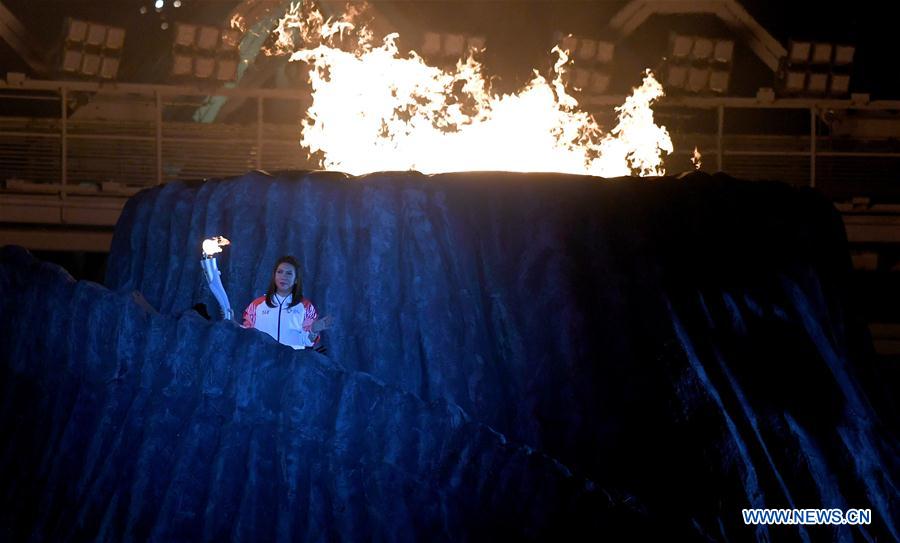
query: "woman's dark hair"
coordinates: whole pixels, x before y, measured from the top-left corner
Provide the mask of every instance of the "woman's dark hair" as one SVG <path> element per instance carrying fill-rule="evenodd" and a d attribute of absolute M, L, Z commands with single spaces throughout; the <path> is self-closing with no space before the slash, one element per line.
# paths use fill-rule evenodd
<path fill-rule="evenodd" d="M 279 258 L 274 265 L 270 280 L 270 283 L 266 293 L 266 305 L 273 308 L 276 306 L 273 301 L 273 297 L 277 290 L 277 286 L 275 282 L 275 273 L 281 263 L 286 263 L 294 267 L 296 279 L 291 292 L 292 300 L 288 307 L 293 307 L 301 302 L 302 298 L 302 285 L 299 262 L 292 256 L 287 255 Z"/>

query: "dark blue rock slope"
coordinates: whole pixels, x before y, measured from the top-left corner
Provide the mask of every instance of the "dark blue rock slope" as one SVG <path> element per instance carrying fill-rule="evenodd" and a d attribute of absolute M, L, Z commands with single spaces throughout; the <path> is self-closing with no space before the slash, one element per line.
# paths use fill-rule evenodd
<path fill-rule="evenodd" d="M 3 498 L 0 534 L 4 541 L 134 540 L 175 541 L 457 540 L 512 537 L 544 539 L 558 533 L 599 533 L 610 525 L 614 533 L 654 533 L 634 498 L 603 489 L 535 450 L 514 444 L 445 401 L 424 402 L 361 373 L 344 371 L 318 353 L 294 351 L 230 322 L 210 323 L 190 311 L 179 318 L 157 314 L 138 294 L 114 293 L 91 282 L 75 282 L 59 267 L 37 261 L 21 248 L 5 247 L 0 255 L 0 285 L 4 306 L 3 338 L 2 459 Z"/>
<path fill-rule="evenodd" d="M 4 322 L 4 525 L 16 535 L 172 539 L 361 539 L 459 539 L 504 536 L 548 538 L 586 530 L 593 538 L 732 540 L 898 539 L 896 405 L 870 365 L 870 345 L 847 297 L 849 261 L 840 218 L 818 194 L 772 183 L 744 183 L 722 176 L 638 182 L 537 174 L 373 175 L 361 179 L 323 173 L 284 173 L 201 183 L 173 183 L 132 198 L 116 230 L 106 289 L 70 281 L 16 251 L 6 250 L 0 277 L 5 312 L 23 317 Z M 302 261 L 305 294 L 338 325 L 325 335 L 330 358 L 284 349 L 265 336 L 227 323 L 209 324 L 187 310 L 199 302 L 216 307 L 199 270 L 200 241 L 215 234 L 233 240 L 218 262 L 236 313 L 263 292 L 276 257 L 292 253 Z M 745 527 L 739 511 L 748 507 L 872 508 L 873 524 L 863 527 Z"/>

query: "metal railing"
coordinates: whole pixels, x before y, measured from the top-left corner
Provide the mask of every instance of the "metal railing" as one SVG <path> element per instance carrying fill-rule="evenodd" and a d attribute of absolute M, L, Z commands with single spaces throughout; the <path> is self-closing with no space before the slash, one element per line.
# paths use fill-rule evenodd
<path fill-rule="evenodd" d="M 201 106 L 209 93 L 193 88 L 142 85 L 123 85 L 110 88 L 83 83 L 55 82 L 56 87 L 48 88 L 52 82 L 33 82 L 32 86 L 16 85 L 16 93 L 0 82 L 0 101 L 20 101 L 20 110 L 34 109 L 28 102 L 56 102 L 57 115 L 0 116 L 0 180 L 19 180 L 36 183 L 58 184 L 62 192 L 78 184 L 113 182 L 127 185 L 148 186 L 176 179 L 190 179 L 236 175 L 255 169 L 277 170 L 315 168 L 299 145 L 300 135 L 299 114 L 295 114 L 296 123 L 265 122 L 267 108 L 297 112 L 310 98 L 295 92 L 265 90 L 243 91 L 220 89 L 213 92 L 255 103 L 255 118 L 249 122 L 223 123 L 201 123 L 189 119 L 189 112 Z M 132 107 L 135 120 L 114 120 L 82 119 L 79 111 L 71 115 L 72 102 L 87 94 L 114 100 L 106 105 L 111 109 Z"/>
<path fill-rule="evenodd" d="M 712 114 L 713 129 L 704 131 L 681 131 L 671 129 L 675 151 L 666 162 L 669 172 L 687 170 L 692 167 L 690 159 L 696 146 L 701 151 L 704 170 L 724 171 L 738 178 L 775 180 L 821 188 L 843 198 L 857 191 L 867 192 L 888 188 L 900 196 L 897 186 L 900 169 L 900 118 L 893 119 L 893 132 L 888 136 L 874 137 L 846 132 L 835 135 L 824 118 L 845 115 L 887 115 L 900 111 L 900 101 L 868 101 L 804 98 L 770 99 L 722 97 L 681 97 L 663 99 L 659 105 L 664 108 L 707 112 Z M 777 116 L 791 116 L 795 119 L 790 128 L 775 122 L 762 133 L 744 132 L 739 128 L 726 131 L 726 122 L 731 114 L 741 113 L 744 118 L 748 112 L 757 115 L 764 113 Z M 621 97 L 598 97 L 587 102 L 590 107 L 611 107 L 621 103 Z M 797 122 L 799 116 L 805 116 L 805 120 Z"/>

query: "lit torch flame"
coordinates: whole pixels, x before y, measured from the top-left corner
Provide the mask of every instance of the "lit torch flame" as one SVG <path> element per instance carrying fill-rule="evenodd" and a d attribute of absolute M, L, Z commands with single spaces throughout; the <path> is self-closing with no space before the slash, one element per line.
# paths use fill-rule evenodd
<path fill-rule="evenodd" d="M 611 177 L 637 174 L 643 176 L 664 175 L 663 156 L 672 152 L 672 143 L 666 128 L 655 124 L 651 105 L 664 91 L 648 69 L 642 83 L 618 110 L 618 124 L 606 135 L 591 115 L 579 109 L 577 100 L 567 93 L 561 80 L 567 53 L 554 48 L 558 57 L 551 81 L 535 72 L 531 82 L 515 94 L 493 95 L 478 63 L 471 56 L 448 72 L 428 65 L 415 52 L 400 58 L 395 33 L 386 37 L 380 46 L 374 47 L 371 32 L 352 23 L 353 14 L 325 21 L 316 9 L 294 3 L 276 30 L 274 52 L 294 50 L 289 59 L 309 63 L 313 102 L 302 122 L 301 145 L 322 156 L 322 167 L 357 174 L 375 171 L 419 170 L 424 173 L 490 170 L 529 172 L 550 171 Z M 334 41 L 356 38 L 356 51 L 350 52 L 334 47 Z M 303 44 L 293 43 L 298 35 Z"/>
<path fill-rule="evenodd" d="M 203 241 L 202 246 L 203 255 L 208 258 L 215 254 L 222 252 L 221 247 L 231 244 L 229 240 L 221 236 L 217 236 L 210 238 Z"/>
<path fill-rule="evenodd" d="M 691 160 L 691 161 L 694 166 L 696 170 L 700 170 L 701 166 L 701 154 L 696 146 L 695 146 Z"/>

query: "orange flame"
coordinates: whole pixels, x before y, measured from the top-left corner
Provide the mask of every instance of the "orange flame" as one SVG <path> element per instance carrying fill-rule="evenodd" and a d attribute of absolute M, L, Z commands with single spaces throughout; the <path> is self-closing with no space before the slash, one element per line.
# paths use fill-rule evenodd
<path fill-rule="evenodd" d="M 696 170 L 700 170 L 701 166 L 701 160 L 702 156 L 699 151 L 697 146 L 695 146 L 691 160 L 691 161 L 694 166 Z"/>
<path fill-rule="evenodd" d="M 246 31 L 247 27 L 245 19 L 246 18 L 239 13 L 236 13 L 231 17 L 230 22 L 230 28 L 241 31 L 242 32 Z"/>
<path fill-rule="evenodd" d="M 498 170 L 527 172 L 550 171 L 611 177 L 636 174 L 646 176 L 665 174 L 662 159 L 674 149 L 666 128 L 655 124 L 651 105 L 664 91 L 648 69 L 641 84 L 617 110 L 619 123 L 606 135 L 592 116 L 579 109 L 577 100 L 566 91 L 561 78 L 569 55 L 555 47 L 558 58 L 549 80 L 535 71 L 532 81 L 516 94 L 492 94 L 481 65 L 471 56 L 448 71 L 427 65 L 415 51 L 402 58 L 395 43 L 398 34 L 388 35 L 380 46 L 374 46 L 372 33 L 352 22 L 357 13 L 345 14 L 339 21 L 325 20 L 315 8 L 294 4 L 277 29 L 274 53 L 293 50 L 290 60 L 309 63 L 313 102 L 302 122 L 301 144 L 312 153 L 320 153 L 322 167 L 357 174 L 375 171 L 418 170 L 424 173 L 455 171 Z M 334 46 L 337 41 L 355 41 L 347 51 Z"/>

